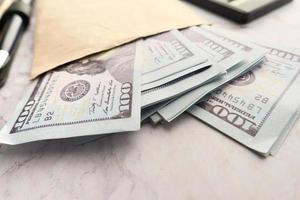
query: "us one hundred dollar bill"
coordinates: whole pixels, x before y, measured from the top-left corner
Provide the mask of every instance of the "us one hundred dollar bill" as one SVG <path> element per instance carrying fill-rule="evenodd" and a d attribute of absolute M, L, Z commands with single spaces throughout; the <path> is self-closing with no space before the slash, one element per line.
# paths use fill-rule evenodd
<path fill-rule="evenodd" d="M 212 65 L 212 66 L 204 68 L 201 67 L 201 69 L 178 78 L 172 81 L 154 88 L 143 91 L 142 96 L 142 108 L 150 106 L 159 102 L 168 100 L 172 98 L 175 98 L 187 92 L 203 85 L 211 81 L 213 81 L 220 75 L 230 68 L 241 62 L 245 57 L 245 53 L 231 50 L 226 47 L 219 42 L 219 45 L 209 39 L 210 35 L 204 31 L 196 27 L 192 27 L 181 31 L 184 37 L 191 43 L 195 45 L 200 53 L 204 56 L 210 61 L 200 64 L 205 66 Z M 216 65 L 217 61 L 222 63 L 220 65 Z M 214 64 L 209 60 L 213 60 L 215 64 Z"/>
<path fill-rule="evenodd" d="M 299 107 L 300 97 L 299 93 L 300 85 L 300 54 L 291 50 L 286 50 L 270 47 L 266 47 L 268 51 L 265 62 L 257 68 L 234 80 L 223 88 L 212 93 L 207 101 L 199 103 L 190 108 L 188 112 L 207 123 L 251 149 L 265 156 L 276 153 L 293 125 L 299 116 Z"/>
<path fill-rule="evenodd" d="M 72 137 L 139 130 L 140 126 L 140 72 L 138 66 L 141 62 L 142 57 L 137 54 L 142 51 L 141 42 L 135 42 L 104 53 L 92 56 L 86 58 L 72 63 L 48 73 L 34 82 L 28 92 L 18 106 L 14 115 L 5 127 L 0 131 L 0 143 L 13 144 L 17 144 L 40 140 Z"/>
<path fill-rule="evenodd" d="M 202 63 L 206 63 L 208 59 L 202 55 L 196 47 L 190 42 L 177 30 L 167 32 L 147 38 L 143 41 L 144 45 L 143 58 L 142 79 L 141 77 L 142 85 L 142 91 L 157 87 L 167 83 L 185 75 L 193 72 L 202 68 L 207 67 L 209 63 L 202 65 Z"/>
<path fill-rule="evenodd" d="M 146 122 L 149 118 L 152 115 L 156 113 L 158 109 L 163 107 L 164 106 L 168 103 L 168 101 L 164 101 L 159 103 L 158 103 L 154 105 L 147 107 L 141 110 L 141 122 Z"/>
<path fill-rule="evenodd" d="M 206 38 L 204 43 L 212 47 L 211 49 L 213 54 L 213 59 L 215 59 L 216 65 L 226 69 L 226 74 L 222 75 L 220 78 L 201 87 L 195 89 L 177 98 L 176 99 L 157 111 L 160 116 L 162 120 L 169 122 L 173 120 L 203 98 L 208 94 L 214 90 L 220 87 L 226 83 L 246 72 L 256 67 L 263 59 L 266 52 L 263 48 L 257 46 L 246 42 L 247 43 L 242 44 L 241 42 L 232 40 L 234 43 L 225 42 L 220 38 L 208 32 L 205 32 L 198 27 L 193 30 L 199 30 L 195 33 L 198 33 L 202 35 Z M 224 52 L 224 50 L 220 50 L 220 48 L 228 51 L 235 52 L 232 54 L 228 54 L 233 56 L 236 53 L 243 52 L 246 54 L 241 54 L 243 61 L 233 65 L 229 65 L 226 63 L 230 63 L 231 56 L 227 56 Z"/>
<path fill-rule="evenodd" d="M 142 108 L 143 108 L 156 104 L 160 102 L 166 101 L 170 99 L 175 98 L 195 88 L 214 80 L 223 73 L 225 71 L 221 69 L 216 67 L 211 67 L 203 70 L 199 70 L 190 74 L 186 75 L 168 83 L 142 92 Z"/>

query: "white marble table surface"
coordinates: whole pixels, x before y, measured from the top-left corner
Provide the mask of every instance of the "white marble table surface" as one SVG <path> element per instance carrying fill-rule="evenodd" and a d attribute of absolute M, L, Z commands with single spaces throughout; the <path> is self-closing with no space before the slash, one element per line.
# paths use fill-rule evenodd
<path fill-rule="evenodd" d="M 0 199 L 6 200 L 13 199 L 27 199 L 31 200 L 42 199 L 78 199 L 82 200 L 103 199 L 115 200 L 134 199 L 192 200 L 205 199 L 281 199 L 300 199 L 300 121 L 287 139 L 277 156 L 264 159 L 190 116 L 185 114 L 171 124 L 155 127 L 144 125 L 141 131 L 135 133 L 117 134 L 101 138 L 80 138 L 38 142 L 16 146 L 0 145 Z M 219 26 L 225 27 L 255 39 L 272 43 L 300 47 L 300 1 L 296 1 L 248 25 L 240 26 L 216 16 L 210 13 L 192 6 L 198 13 Z M 23 40 L 6 86 L 0 90 L 0 129 L 11 115 L 18 101 L 22 96 L 28 83 L 32 44 L 32 30 L 26 34 Z"/>

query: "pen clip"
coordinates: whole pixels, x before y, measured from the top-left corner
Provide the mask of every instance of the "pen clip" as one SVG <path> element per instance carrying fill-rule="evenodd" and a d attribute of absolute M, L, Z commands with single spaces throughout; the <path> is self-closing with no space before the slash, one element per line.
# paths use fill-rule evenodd
<path fill-rule="evenodd" d="M 29 25 L 31 8 L 30 5 L 27 4 L 22 1 L 14 1 L 10 6 L 5 12 L 1 18 L 0 21 L 0 33 L 5 27 L 5 23 L 6 25 L 7 20 L 9 20 L 15 15 L 19 15 L 23 21 L 24 25 L 24 29 L 25 28 Z"/>

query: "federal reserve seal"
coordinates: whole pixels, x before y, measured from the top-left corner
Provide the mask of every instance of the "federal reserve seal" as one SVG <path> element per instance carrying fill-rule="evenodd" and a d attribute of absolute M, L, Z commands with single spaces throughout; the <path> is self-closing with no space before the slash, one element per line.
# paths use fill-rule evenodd
<path fill-rule="evenodd" d="M 255 81 L 255 77 L 254 73 L 250 71 L 251 72 L 249 72 L 245 74 L 230 82 L 231 85 L 240 86 L 245 86 L 251 84 Z"/>
<path fill-rule="evenodd" d="M 61 99 L 67 102 L 71 102 L 76 101 L 80 99 L 86 95 L 89 92 L 90 88 L 90 83 L 84 80 L 78 80 L 70 83 L 63 88 L 60 94 Z"/>

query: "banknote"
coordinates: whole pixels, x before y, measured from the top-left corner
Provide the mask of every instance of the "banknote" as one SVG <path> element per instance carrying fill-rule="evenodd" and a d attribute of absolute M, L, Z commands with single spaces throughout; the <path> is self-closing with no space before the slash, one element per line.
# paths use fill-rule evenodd
<path fill-rule="evenodd" d="M 144 61 L 142 71 L 142 91 L 156 87 L 164 84 L 187 74 L 207 66 L 209 65 L 199 65 L 208 61 L 194 45 L 190 42 L 177 30 L 167 32 L 151 37 L 144 40 L 144 48 L 143 55 Z"/>
<path fill-rule="evenodd" d="M 157 113 L 155 113 L 151 115 L 150 118 L 150 122 L 154 125 L 156 125 L 161 122 L 161 116 Z"/>
<path fill-rule="evenodd" d="M 290 129 L 291 125 L 299 117 L 299 110 L 300 94 L 297 92 L 300 88 L 300 53 L 289 50 L 285 50 L 281 48 L 265 47 L 269 50 L 265 60 L 259 67 L 232 81 L 223 88 L 213 92 L 207 101 L 197 104 L 188 110 L 188 112 L 205 122 L 250 148 L 265 156 L 269 155 L 273 150 L 278 149 Z"/>
<path fill-rule="evenodd" d="M 47 139 L 66 138 L 71 137 L 139 130 L 140 126 L 140 75 L 139 64 L 142 63 L 142 56 L 138 53 L 143 51 L 141 42 L 135 42 L 102 54 L 94 55 L 59 68 L 48 73 L 34 82 L 28 92 L 18 106 L 14 115 L 5 127 L 0 131 L 0 143 L 15 144 Z"/>
<path fill-rule="evenodd" d="M 196 27 L 192 27 L 187 29 L 181 30 L 186 39 L 197 46 L 199 52 L 207 58 L 214 61 L 214 65 L 207 68 L 203 68 L 192 73 L 186 75 L 167 83 L 154 88 L 143 91 L 142 96 L 142 107 L 146 107 L 162 101 L 177 97 L 189 91 L 207 83 L 214 80 L 218 75 L 220 75 L 230 68 L 241 62 L 245 57 L 245 53 L 228 49 L 222 42 L 217 43 L 209 38 L 210 36 L 209 34 Z M 221 62 L 221 65 L 216 65 L 217 62 Z M 207 65 L 208 62 L 202 64 Z M 208 65 L 212 65 L 211 61 Z"/>
<path fill-rule="evenodd" d="M 293 129 L 296 123 L 297 122 L 298 122 L 300 114 L 300 107 L 298 107 L 297 109 L 296 107 L 297 112 L 291 117 L 288 124 L 283 128 L 283 132 L 281 134 L 278 138 L 277 140 L 271 148 L 269 154 L 273 156 L 275 156 L 278 152 L 280 148 L 289 134 Z"/>
<path fill-rule="evenodd" d="M 221 68 L 225 71 L 236 65 L 244 60 L 246 56 L 246 52 L 240 51 L 239 50 L 227 45 L 226 43 L 220 40 L 220 38 L 216 37 L 199 27 L 189 27 L 191 28 L 184 29 L 180 31 L 189 41 L 196 45 L 201 52 L 203 54 L 211 60 L 212 60 L 215 65 L 217 65 L 217 67 Z"/>
<path fill-rule="evenodd" d="M 144 108 L 158 103 L 164 101 L 174 98 L 183 94 L 195 88 L 205 84 L 216 79 L 217 77 L 223 73 L 224 73 L 224 70 L 214 66 L 209 67 L 211 68 L 200 70 L 174 80 L 168 83 L 142 92 L 142 108 Z"/>
<path fill-rule="evenodd" d="M 170 122 L 181 114 L 194 104 L 198 102 L 202 98 L 204 98 L 207 94 L 220 87 L 231 80 L 250 70 L 260 63 L 264 57 L 266 51 L 263 49 L 253 44 L 247 43 L 243 44 L 238 41 L 235 41 L 236 44 L 228 43 L 224 43 L 224 41 L 212 34 L 205 34 L 205 37 L 208 37 L 208 42 L 203 42 L 212 48 L 211 54 L 212 53 L 219 55 L 211 57 L 216 59 L 216 65 L 221 67 L 227 69 L 227 73 L 222 76 L 216 80 L 201 87 L 195 89 L 179 97 L 167 105 L 157 111 L 160 115 L 165 121 Z M 243 61 L 236 64 L 232 66 L 224 64 L 231 63 L 226 60 L 231 60 L 230 56 L 221 59 L 218 57 L 223 55 L 227 55 L 222 53 L 225 51 L 219 51 L 219 48 L 215 48 L 219 45 L 235 53 L 244 52 Z M 240 46 L 235 45 L 240 43 Z M 215 45 L 211 45 L 212 42 Z M 202 30 L 201 33 L 204 35 Z M 229 54 L 230 55 L 235 55 L 233 54 Z"/>
<path fill-rule="evenodd" d="M 150 116 L 157 112 L 158 109 L 163 107 L 164 106 L 168 103 L 168 101 L 165 101 L 158 103 L 154 105 L 147 107 L 141 110 L 141 122 L 145 122 Z"/>

